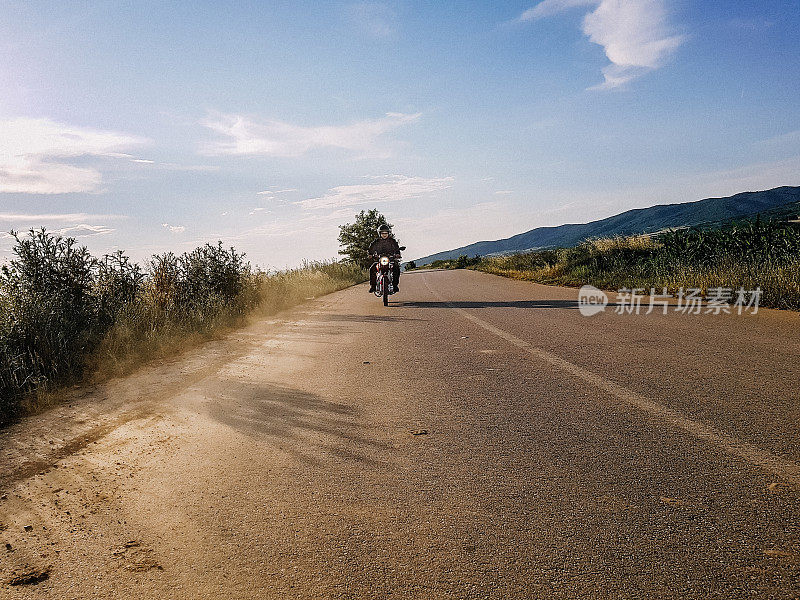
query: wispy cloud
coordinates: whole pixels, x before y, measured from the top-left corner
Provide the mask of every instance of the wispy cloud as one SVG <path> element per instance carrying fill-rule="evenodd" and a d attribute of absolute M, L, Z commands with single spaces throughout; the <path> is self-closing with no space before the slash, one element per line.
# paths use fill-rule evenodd
<path fill-rule="evenodd" d="M 0 222 L 20 222 L 47 223 L 57 222 L 70 223 L 78 223 L 91 220 L 116 220 L 128 218 L 126 216 L 109 214 L 65 213 L 36 214 L 30 213 L 0 213 Z"/>
<path fill-rule="evenodd" d="M 528 21 L 553 15 L 571 8 L 583 6 L 592 6 L 598 4 L 598 0 L 544 0 L 535 6 L 523 12 L 519 19 L 522 21 Z"/>
<path fill-rule="evenodd" d="M 6 213 L 0 213 L 0 227 L 18 230 L 23 229 L 36 229 L 43 226 L 48 226 L 48 230 L 54 234 L 76 238 L 96 236 L 109 234 L 117 230 L 104 224 L 90 224 L 86 221 L 113 221 L 128 218 L 122 215 L 109 215 L 80 213 L 46 214 Z M 8 232 L 0 232 L 0 239 L 12 237 Z"/>
<path fill-rule="evenodd" d="M 387 133 L 419 119 L 420 114 L 387 113 L 383 118 L 356 122 L 348 125 L 307 127 L 273 120 L 261 121 L 248 116 L 227 114 L 208 117 L 201 124 L 226 138 L 203 145 L 202 152 L 208 155 L 262 155 L 288 157 L 298 157 L 312 150 L 336 148 L 369 155 L 388 156 L 388 149 L 379 143 Z"/>
<path fill-rule="evenodd" d="M 337 231 L 337 226 L 349 219 L 352 220 L 353 216 L 351 209 L 344 208 L 334 210 L 330 212 L 315 211 L 290 218 L 272 220 L 267 223 L 253 228 L 241 230 L 233 235 L 216 234 L 210 237 L 223 239 L 227 242 L 247 240 L 253 239 L 299 237 L 307 238 L 309 235 L 322 234 L 328 235 Z"/>
<path fill-rule="evenodd" d="M 737 17 L 732 19 L 728 22 L 729 26 L 738 29 L 758 33 L 765 31 L 775 25 L 775 21 L 759 17 L 751 18 Z"/>
<path fill-rule="evenodd" d="M 435 178 L 410 177 L 402 175 L 386 175 L 378 177 L 378 182 L 334 187 L 326 192 L 323 196 L 303 200 L 296 203 L 307 209 L 320 209 L 335 208 L 413 199 L 438 192 L 451 187 L 454 180 L 453 177 Z"/>
<path fill-rule="evenodd" d="M 363 2 L 350 5 L 347 8 L 347 13 L 352 23 L 362 32 L 368 36 L 377 39 L 394 39 L 397 35 L 397 17 L 393 10 L 385 4 L 372 2 Z"/>
<path fill-rule="evenodd" d="M 187 227 L 183 226 L 177 226 L 171 225 L 167 223 L 162 223 L 162 227 L 166 229 L 172 233 L 181 233 L 185 231 Z"/>
<path fill-rule="evenodd" d="M 144 165 L 153 165 L 149 168 L 160 170 L 175 171 L 196 172 L 217 171 L 221 168 L 217 165 L 205 165 L 183 164 L 168 162 L 158 162 L 147 159 L 132 159 L 131 162 Z"/>
<path fill-rule="evenodd" d="M 74 237 L 89 237 L 102 235 L 106 235 L 112 233 L 117 230 L 104 225 L 98 225 L 80 224 L 75 226 L 58 229 L 53 232 L 63 236 Z"/>
<path fill-rule="evenodd" d="M 755 146 L 763 148 L 790 148 L 795 150 L 800 148 L 800 130 L 795 130 L 766 139 L 755 142 Z"/>
<path fill-rule="evenodd" d="M 266 196 L 270 199 L 274 199 L 274 195 L 281 195 L 289 193 L 298 192 L 300 189 L 296 188 L 278 189 L 274 186 L 270 188 L 262 191 L 257 192 L 257 195 L 261 195 Z"/>
<path fill-rule="evenodd" d="M 512 190 L 498 190 L 493 193 L 496 195 L 509 195 L 514 193 L 514 191 Z"/>
<path fill-rule="evenodd" d="M 665 0 L 544 0 L 521 15 L 519 20 L 528 21 L 550 16 L 571 8 L 586 6 L 595 7 L 583 18 L 582 29 L 592 42 L 602 46 L 611 64 L 603 69 L 604 82 L 589 89 L 610 89 L 622 86 L 639 76 L 662 66 L 670 54 L 684 42 L 686 36 L 675 34 L 669 20 Z"/>
<path fill-rule="evenodd" d="M 64 160 L 88 156 L 122 158 L 131 158 L 130 154 L 123 154 L 122 150 L 146 143 L 143 138 L 114 132 L 71 126 L 46 119 L 18 118 L 0 121 L 0 192 L 13 193 L 51 194 L 98 191 L 102 178 L 97 168 L 70 165 Z"/>

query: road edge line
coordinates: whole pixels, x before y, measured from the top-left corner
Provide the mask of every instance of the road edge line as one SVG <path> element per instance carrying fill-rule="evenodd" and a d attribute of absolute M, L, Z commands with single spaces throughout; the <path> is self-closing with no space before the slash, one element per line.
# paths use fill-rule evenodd
<path fill-rule="evenodd" d="M 779 476 L 800 489 L 800 464 L 766 451 L 706 424 L 689 418 L 679 412 L 651 400 L 625 387 L 615 383 L 597 374 L 517 337 L 450 303 L 434 290 L 423 274 L 423 280 L 427 288 L 441 301 L 475 324 L 541 360 L 566 372 L 606 392 L 618 400 L 660 419 L 667 424 L 683 430 L 697 438 L 715 445 L 727 453 L 743 459 L 755 466 Z"/>

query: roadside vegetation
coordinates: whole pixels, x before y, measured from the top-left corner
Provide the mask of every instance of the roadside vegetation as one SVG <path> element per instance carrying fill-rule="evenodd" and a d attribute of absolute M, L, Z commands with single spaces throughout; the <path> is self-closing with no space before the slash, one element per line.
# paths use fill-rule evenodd
<path fill-rule="evenodd" d="M 727 288 L 753 290 L 760 286 L 762 293 L 760 306 L 800 310 L 800 228 L 778 221 L 764 221 L 757 219 L 713 229 L 682 229 L 649 236 L 622 236 L 588 240 L 573 248 L 559 248 L 488 257 L 462 257 L 447 261 L 437 261 L 419 268 L 469 268 L 508 277 L 555 285 L 578 286 L 589 284 L 608 290 L 643 288 L 649 292 L 651 287 L 660 290 L 665 287 L 674 294 L 679 288 L 700 288 L 705 294 L 709 288 Z"/>
<path fill-rule="evenodd" d="M 254 269 L 235 249 L 207 244 L 181 256 L 169 253 L 154 256 L 144 268 L 130 261 L 122 252 L 97 259 L 72 239 L 55 236 L 42 229 L 23 236 L 15 234 L 14 257 L 0 272 L 0 426 L 24 414 L 34 412 L 47 402 L 52 392 L 64 386 L 125 374 L 147 361 L 175 353 L 230 328 L 244 323 L 249 316 L 271 314 L 309 299 L 364 281 L 367 275 L 358 264 L 339 262 L 310 262 L 297 269 L 270 273 Z"/>
<path fill-rule="evenodd" d="M 466 255 L 461 255 L 455 259 L 436 260 L 418 267 L 415 262 L 408 263 L 405 268 L 408 270 L 412 270 L 416 268 L 449 269 L 459 269 L 476 267 L 486 260 L 479 256 L 469 257 Z"/>
<path fill-rule="evenodd" d="M 347 263 L 357 265 L 368 271 L 373 262 L 373 258 L 369 255 L 369 248 L 371 244 L 378 236 L 378 228 L 382 225 L 393 227 L 377 209 L 372 209 L 368 211 L 362 210 L 356 215 L 353 223 L 349 223 L 339 226 L 340 232 L 338 238 L 340 246 L 339 254 L 346 258 L 342 259 Z"/>

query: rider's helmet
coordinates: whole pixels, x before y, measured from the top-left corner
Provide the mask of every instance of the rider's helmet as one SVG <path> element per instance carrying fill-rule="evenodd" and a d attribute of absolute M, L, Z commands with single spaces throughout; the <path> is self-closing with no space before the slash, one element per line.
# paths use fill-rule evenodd
<path fill-rule="evenodd" d="M 386 224 L 382 224 L 378 229 L 378 231 L 379 237 L 381 233 L 386 232 L 391 235 L 391 228 Z"/>

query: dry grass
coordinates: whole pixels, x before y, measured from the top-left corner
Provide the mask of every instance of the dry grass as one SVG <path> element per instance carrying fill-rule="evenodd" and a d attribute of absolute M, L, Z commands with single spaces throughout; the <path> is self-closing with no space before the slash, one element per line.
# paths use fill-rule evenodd
<path fill-rule="evenodd" d="M 760 305 L 769 307 L 800 310 L 800 255 L 791 251 L 793 240 L 792 233 L 781 234 L 779 246 L 771 237 L 755 238 L 746 229 L 743 236 L 729 230 L 718 233 L 704 232 L 693 238 L 691 232 L 683 232 L 677 242 L 687 237 L 686 247 L 670 248 L 658 237 L 642 236 L 618 237 L 588 240 L 577 247 L 483 258 L 474 268 L 486 272 L 512 278 L 557 285 L 578 286 L 589 284 L 608 290 L 627 288 L 666 288 L 673 292 L 681 288 L 698 288 L 705 294 L 712 288 L 727 288 L 753 290 L 760 287 L 762 291 Z M 755 251 L 744 255 L 740 249 L 744 242 L 750 243 Z M 772 231 L 772 226 L 764 226 L 755 232 Z M 706 246 L 692 246 L 699 238 Z M 737 248 L 733 252 L 725 246 L 730 243 Z"/>
<path fill-rule="evenodd" d="M 31 231 L 28 236 L 16 236 L 15 257 L 0 270 L 0 424 L 51 405 L 64 387 L 123 375 L 156 358 L 172 355 L 239 325 L 256 316 L 269 315 L 309 299 L 364 281 L 367 274 L 360 268 L 336 262 L 305 263 L 302 268 L 270 273 L 253 270 L 235 250 L 207 244 L 181 256 L 168 253 L 153 258 L 144 270 L 120 253 L 98 259 L 71 240 L 40 231 Z"/>
<path fill-rule="evenodd" d="M 367 275 L 359 269 L 344 264 L 332 263 L 307 263 L 303 268 L 271 273 L 257 272 L 250 275 L 246 290 L 238 302 L 207 311 L 214 316 L 201 318 L 202 326 L 196 318 L 175 315 L 164 309 L 159 301 L 160 293 L 151 286 L 145 286 L 140 301 L 125 308 L 92 356 L 87 359 L 87 368 L 82 383 L 97 384 L 112 378 L 127 375 L 155 360 L 168 358 L 223 335 L 248 322 L 272 315 L 305 302 L 365 281 Z M 43 385 L 19 399 L 18 416 L 36 414 L 60 403 L 63 397 L 63 387 Z"/>
<path fill-rule="evenodd" d="M 252 320 L 275 314 L 309 300 L 340 290 L 365 280 L 365 272 L 344 263 L 307 263 L 301 268 L 271 273 L 257 272 L 250 274 L 242 292 L 235 302 L 221 302 L 219 307 L 205 310 L 205 315 L 173 317 L 154 300 L 155 293 L 147 290 L 144 301 L 131 306 L 120 316 L 102 342 L 92 360 L 91 381 L 95 382 L 130 373 L 143 364 L 155 359 L 163 359 L 221 335 Z"/>
<path fill-rule="evenodd" d="M 760 287 L 762 291 L 760 306 L 794 310 L 800 310 L 800 260 L 787 264 L 762 264 L 754 265 L 738 259 L 730 258 L 706 266 L 688 265 L 665 274 L 658 284 L 671 290 L 694 288 L 701 289 L 704 296 L 711 288 L 727 288 L 753 290 Z"/>
<path fill-rule="evenodd" d="M 646 235 L 640 235 L 636 236 L 616 236 L 605 238 L 596 238 L 588 240 L 585 243 L 593 250 L 600 253 L 624 250 L 640 251 L 645 250 L 650 250 L 660 246 L 656 239 L 652 236 Z"/>

